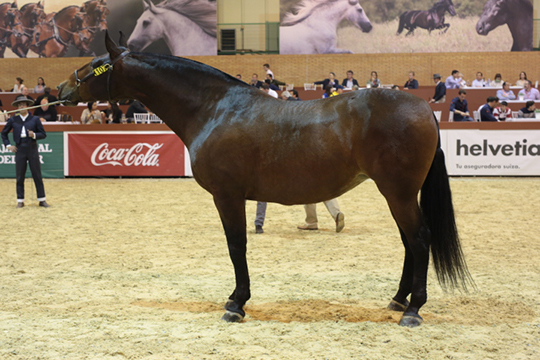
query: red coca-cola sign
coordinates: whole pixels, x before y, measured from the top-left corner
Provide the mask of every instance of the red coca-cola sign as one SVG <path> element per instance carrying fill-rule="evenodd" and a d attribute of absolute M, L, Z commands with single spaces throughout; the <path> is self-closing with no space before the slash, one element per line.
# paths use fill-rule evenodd
<path fill-rule="evenodd" d="M 109 132 L 92 133 L 82 132 L 80 133 L 67 133 L 67 157 L 65 171 L 65 176 L 185 176 L 185 146 L 174 133 L 136 132 Z"/>

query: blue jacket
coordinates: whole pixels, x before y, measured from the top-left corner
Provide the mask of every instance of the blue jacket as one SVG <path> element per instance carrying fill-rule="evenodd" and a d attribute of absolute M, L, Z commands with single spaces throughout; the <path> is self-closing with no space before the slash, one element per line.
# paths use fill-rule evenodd
<path fill-rule="evenodd" d="M 442 97 L 446 95 L 446 87 L 444 83 L 443 82 L 439 82 L 439 83 L 436 87 L 434 97 L 433 95 L 433 99 L 436 101 L 439 101 Z"/>
<path fill-rule="evenodd" d="M 459 97 L 455 97 L 452 101 L 450 107 L 450 111 L 454 112 L 454 121 L 460 121 L 463 119 L 463 115 L 456 113 L 455 110 L 458 110 L 462 112 L 469 112 L 467 100 L 465 98 L 462 103 L 459 99 Z"/>
<path fill-rule="evenodd" d="M 46 138 L 46 133 L 40 120 L 39 117 L 33 115 L 29 113 L 27 119 L 23 122 L 22 118 L 18 115 L 13 116 L 9 118 L 1 133 L 2 140 L 5 146 L 10 146 L 11 144 L 8 137 L 8 133 L 13 129 L 13 136 L 16 146 L 19 146 L 21 142 L 21 134 L 23 126 L 25 127 L 27 134 L 29 129 L 34 132 L 36 137 L 35 140 L 43 139 Z"/>
<path fill-rule="evenodd" d="M 481 108 L 480 113 L 480 120 L 483 121 L 498 121 L 498 119 L 493 116 L 493 110 L 487 103 Z"/>

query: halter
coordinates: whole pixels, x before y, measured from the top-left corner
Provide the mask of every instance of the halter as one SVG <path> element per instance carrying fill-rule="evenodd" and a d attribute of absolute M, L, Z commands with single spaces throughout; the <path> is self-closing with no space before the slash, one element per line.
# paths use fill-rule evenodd
<path fill-rule="evenodd" d="M 111 101 L 110 84 L 110 80 L 113 67 L 115 63 L 121 60 L 131 52 L 129 50 L 125 50 L 118 56 L 111 61 L 105 63 L 94 69 L 81 79 L 79 79 L 78 74 L 78 70 L 75 70 L 74 73 L 77 87 L 80 87 L 81 84 L 89 79 L 93 76 L 96 77 L 108 72 L 107 81 L 107 86 L 108 100 Z"/>

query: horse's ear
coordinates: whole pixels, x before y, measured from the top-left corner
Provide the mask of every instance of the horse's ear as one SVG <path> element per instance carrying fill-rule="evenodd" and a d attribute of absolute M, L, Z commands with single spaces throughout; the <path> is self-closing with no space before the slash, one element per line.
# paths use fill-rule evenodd
<path fill-rule="evenodd" d="M 122 31 L 119 31 L 120 34 L 119 39 L 119 46 L 124 47 L 126 49 L 128 49 L 128 45 L 127 42 L 126 37 L 123 33 Z"/>
<path fill-rule="evenodd" d="M 105 36 L 105 44 L 111 60 L 117 58 L 122 52 L 122 50 L 118 48 L 117 44 L 110 38 L 108 31 L 106 31 Z"/>
<path fill-rule="evenodd" d="M 143 4 L 144 10 L 147 10 L 149 8 L 153 8 L 153 2 L 152 4 L 151 0 L 143 0 Z"/>

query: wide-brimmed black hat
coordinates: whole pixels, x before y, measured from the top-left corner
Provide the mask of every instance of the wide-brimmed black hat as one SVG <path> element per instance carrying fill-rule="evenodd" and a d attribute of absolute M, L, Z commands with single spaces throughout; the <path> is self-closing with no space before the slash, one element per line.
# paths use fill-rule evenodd
<path fill-rule="evenodd" d="M 28 97 L 24 95 L 18 95 L 12 103 L 12 106 L 16 107 L 18 104 L 22 103 L 26 103 L 30 106 L 34 104 L 34 101 Z"/>
<path fill-rule="evenodd" d="M 437 73 L 433 75 L 433 79 L 439 78 L 440 80 L 441 76 L 441 75 Z"/>

